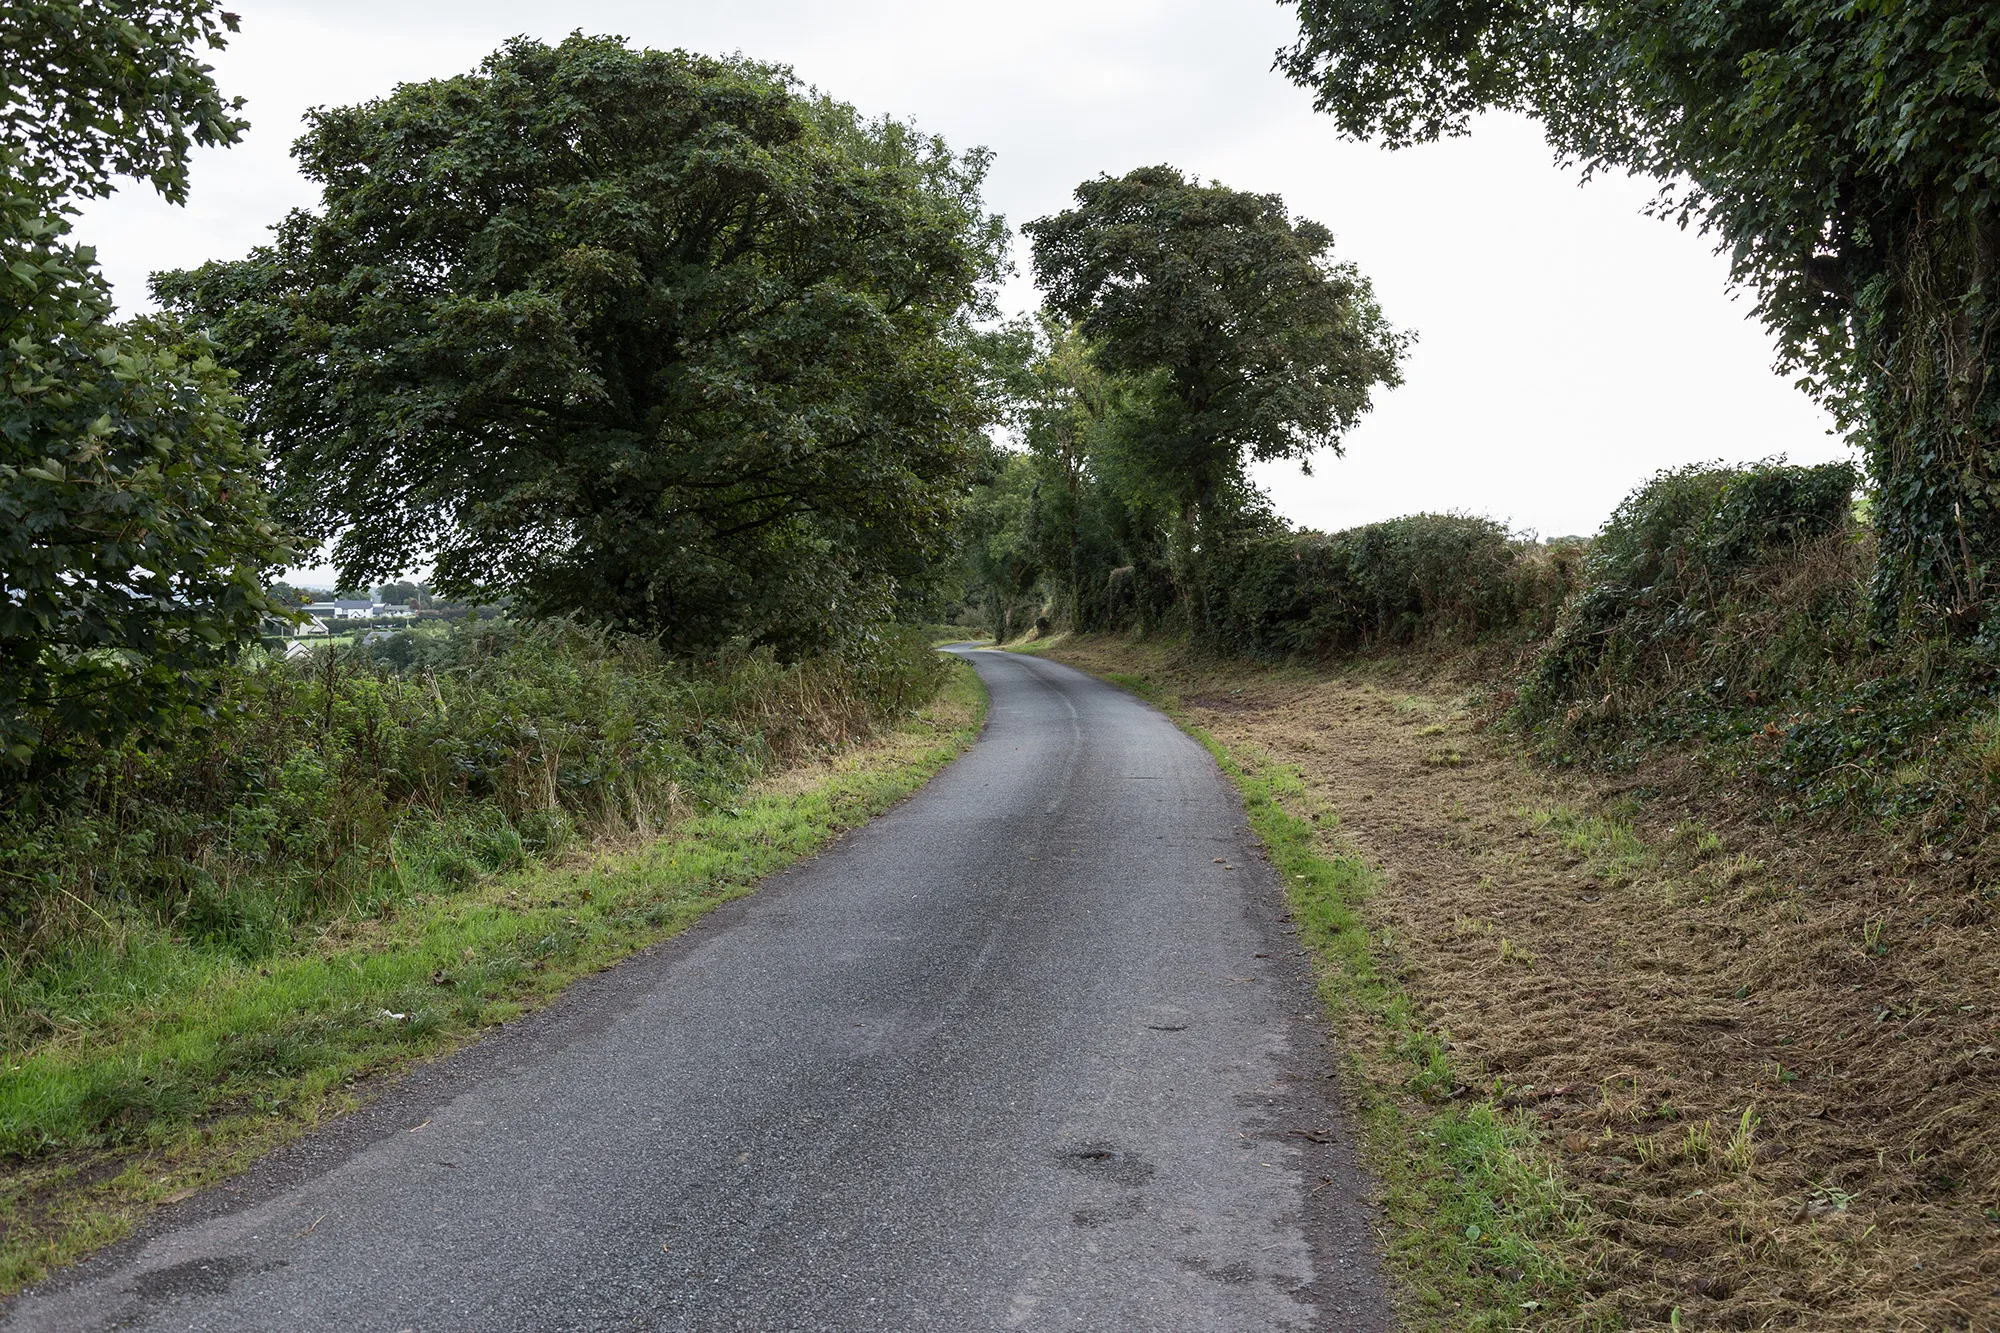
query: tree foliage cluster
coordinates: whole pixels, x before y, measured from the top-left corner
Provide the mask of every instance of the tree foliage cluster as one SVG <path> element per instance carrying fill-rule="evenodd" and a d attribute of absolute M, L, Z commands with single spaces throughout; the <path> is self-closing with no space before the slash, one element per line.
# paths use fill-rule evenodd
<path fill-rule="evenodd" d="M 1721 5 L 1692 0 L 1574 6 L 1535 0 L 1296 0 L 1301 36 L 1278 62 L 1348 134 L 1400 145 L 1465 132 L 1475 112 L 1498 107 L 1537 117 L 1558 153 L 1590 170 L 1627 169 L 1661 181 L 1660 211 L 1713 231 L 1780 343 L 1783 365 L 1797 371 L 1857 430 L 1875 488 L 1877 634 L 1947 622 L 1959 634 L 1976 632 L 2000 605 L 2000 345 L 2000 9 L 1977 0 L 1919 0 L 1899 4 L 1820 0 Z"/>
<path fill-rule="evenodd" d="M 231 662 L 276 617 L 296 614 L 297 591 L 265 582 L 297 552 L 330 543 L 344 587 L 365 588 L 429 563 L 440 594 L 647 635 L 675 654 L 711 657 L 762 644 L 792 659 L 838 646 L 889 616 L 922 609 L 956 559 L 957 517 L 992 408 L 975 326 L 1005 265 L 1006 231 L 979 199 L 987 160 L 892 119 L 869 121 L 772 65 L 633 49 L 615 37 L 511 42 L 470 75 L 413 84 L 364 105 L 315 111 L 295 153 L 323 195 L 247 258 L 154 278 L 163 315 L 118 323 L 90 251 L 67 238 L 73 204 L 132 177 L 183 203 L 192 148 L 232 144 L 246 127 L 201 60 L 238 22 L 208 0 L 22 0 L 0 30 L 0 802 L 33 799 L 44 776 L 108 760 L 107 745 L 163 743 L 243 693 Z"/>
<path fill-rule="evenodd" d="M 1177 621 L 1208 637 L 1226 620 L 1213 597 L 1242 545 L 1280 530 L 1248 468 L 1283 458 L 1308 465 L 1319 451 L 1335 451 L 1380 388 L 1396 386 L 1410 337 L 1389 325 L 1362 274 L 1332 256 L 1333 236 L 1319 222 L 1291 216 L 1278 196 L 1239 191 L 1158 165 L 1082 183 L 1072 209 L 1028 224 L 1035 274 L 1047 301 L 1038 319 L 1020 322 L 990 355 L 1009 371 L 997 376 L 1021 450 L 997 457 L 966 534 L 970 572 L 998 633 L 1015 631 L 1014 613 L 1045 587 L 1059 619 L 1076 626 Z"/>
<path fill-rule="evenodd" d="M 247 258 L 156 279 L 162 302 L 218 336 L 241 378 L 250 429 L 274 459 L 278 511 L 309 539 L 330 540 L 346 582 L 384 579 L 430 558 L 446 595 L 503 594 L 528 615 L 578 614 L 703 653 L 739 637 L 803 653 L 890 612 L 949 556 L 957 491 L 981 440 L 980 366 L 966 335 L 1004 261 L 1005 231 L 980 205 L 985 153 L 954 154 L 942 141 L 802 90 L 785 70 L 749 61 L 630 49 L 621 40 L 577 35 L 555 46 L 516 39 L 467 76 L 405 86 L 373 103 L 315 113 L 296 155 L 324 197 Z"/>
<path fill-rule="evenodd" d="M 199 39 L 218 45 L 231 17 L 202 2 L 161 5 L 51 2 L 12 6 L 0 33 L 0 773 L 57 765 L 77 747 L 173 721 L 202 698 L 201 681 L 255 633 L 271 604 L 261 588 L 263 569 L 284 559 L 285 544 L 265 513 L 258 480 L 260 457 L 235 420 L 236 403 L 213 344 L 170 319 L 117 322 L 93 253 L 68 235 L 76 199 L 106 192 L 115 173 L 147 180 L 169 199 L 185 198 L 187 155 L 192 145 L 231 143 L 243 129 L 188 47 Z"/>

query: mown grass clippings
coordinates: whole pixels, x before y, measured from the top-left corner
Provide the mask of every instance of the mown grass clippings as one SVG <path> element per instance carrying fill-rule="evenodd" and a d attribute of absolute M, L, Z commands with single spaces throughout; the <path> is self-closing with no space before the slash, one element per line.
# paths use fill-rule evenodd
<path fill-rule="evenodd" d="M 1445 1038 L 1427 1026 L 1394 974 L 1394 946 L 1362 911 L 1378 884 L 1377 871 L 1341 840 L 1337 815 L 1314 797 L 1296 770 L 1254 750 L 1227 747 L 1195 723 L 1145 674 L 1103 670 L 1101 676 L 1160 705 L 1209 751 L 1243 797 L 1246 813 L 1283 883 L 1331 1020 L 1346 1039 L 1348 1100 L 1363 1129 L 1367 1164 L 1380 1183 L 1380 1201 L 1388 1228 L 1386 1248 L 1397 1306 L 1407 1329 L 1495 1330 L 1542 1324 L 1574 1314 L 1581 1288 L 1586 1214 L 1547 1165 L 1522 1114 L 1503 1106 L 1504 1088 L 1469 1088 L 1461 1079 Z"/>
<path fill-rule="evenodd" d="M 127 1232 L 148 1209 L 237 1172 L 268 1150 L 357 1105 L 375 1080 L 474 1040 L 481 1029 L 537 1007 L 575 980 L 675 934 L 721 903 L 754 891 L 757 881 L 900 801 L 969 744 L 984 713 L 984 690 L 969 667 L 959 664 L 938 701 L 881 738 L 764 779 L 730 807 L 695 817 L 651 844 L 485 875 L 452 891 L 399 899 L 392 913 L 337 923 L 310 950 L 245 962 L 222 952 L 182 961 L 146 1004 L 99 1012 L 85 1035 L 10 1058 L 0 1077 L 0 1293 L 12 1292 Z"/>
<path fill-rule="evenodd" d="M 1249 767 L 1199 728 L 1191 728 L 1242 792 L 1250 820 L 1285 880 L 1302 941 L 1315 955 L 1321 991 L 1344 1034 L 1369 1029 L 1368 1050 L 1353 1057 L 1351 1101 L 1365 1117 L 1370 1165 L 1384 1185 L 1383 1210 L 1393 1229 L 1389 1247 L 1409 1328 L 1509 1329 L 1572 1311 L 1580 1286 L 1587 1215 L 1545 1162 L 1524 1116 L 1501 1105 L 1505 1089 L 1470 1090 L 1462 1080 L 1444 1037 L 1424 1025 L 1406 994 L 1376 957 L 1394 950 L 1359 914 L 1377 876 L 1352 850 L 1339 845 L 1337 818 L 1315 802 L 1294 769 L 1252 754 Z"/>

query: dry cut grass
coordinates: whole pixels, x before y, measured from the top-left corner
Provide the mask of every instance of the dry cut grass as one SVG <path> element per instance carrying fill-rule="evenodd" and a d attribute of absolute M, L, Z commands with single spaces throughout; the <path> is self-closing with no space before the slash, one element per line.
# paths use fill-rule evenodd
<path fill-rule="evenodd" d="M 1369 924 L 1391 943 L 1403 985 L 1467 1078 L 1498 1081 L 1503 1103 L 1529 1114 L 1564 1179 L 1589 1208 L 1573 1259 L 1587 1271 L 1588 1305 L 1564 1318 L 1591 1327 L 1855 1330 L 2000 1329 L 2000 957 L 1994 946 L 1993 894 L 1950 866 L 1911 864 L 1876 839 L 1824 827 L 1774 826 L 1717 799 L 1664 759 L 1644 775 L 1647 789 L 1559 777 L 1528 765 L 1483 729 L 1458 684 L 1378 663 L 1336 673 L 1177 661 L 1155 646 L 1081 640 L 1053 654 L 1100 670 L 1145 671 L 1219 741 L 1290 764 L 1340 816 L 1344 836 L 1382 871 Z"/>

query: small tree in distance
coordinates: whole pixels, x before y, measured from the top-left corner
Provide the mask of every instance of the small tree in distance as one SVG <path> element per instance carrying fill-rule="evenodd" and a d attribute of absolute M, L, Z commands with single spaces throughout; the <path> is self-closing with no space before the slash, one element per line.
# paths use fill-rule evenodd
<path fill-rule="evenodd" d="M 1352 265 L 1332 260 L 1333 234 L 1318 222 L 1290 217 L 1280 197 L 1202 184 L 1169 166 L 1155 166 L 1078 185 L 1075 208 L 1027 224 L 1036 278 L 1052 311 L 1076 324 L 1105 370 L 1149 385 L 1149 408 L 1135 423 L 1127 448 L 1146 463 L 1178 509 L 1181 582 L 1200 620 L 1198 561 L 1205 530 L 1214 535 L 1236 506 L 1220 502 L 1251 491 L 1245 470 L 1248 462 L 1292 459 L 1308 466 L 1316 451 L 1333 450 L 1370 405 L 1373 390 L 1401 383 L 1399 366 L 1410 338 L 1387 323 L 1365 278 Z"/>

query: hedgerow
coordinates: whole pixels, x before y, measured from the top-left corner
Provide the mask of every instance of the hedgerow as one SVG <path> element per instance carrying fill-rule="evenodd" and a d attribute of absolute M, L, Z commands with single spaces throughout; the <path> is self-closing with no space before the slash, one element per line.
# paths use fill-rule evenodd
<path fill-rule="evenodd" d="M 1209 634 L 1217 646 L 1267 657 L 1321 656 L 1333 652 L 1437 638 L 1465 639 L 1496 630 L 1545 631 L 1572 585 L 1578 550 L 1571 544 L 1548 546 L 1518 538 L 1494 520 L 1455 514 L 1420 514 L 1328 534 L 1309 532 L 1268 537 L 1218 559 L 1218 575 L 1208 597 Z"/>
<path fill-rule="evenodd" d="M 1819 812 L 1875 820 L 1937 856 L 1985 856 L 1985 836 L 2000 820 L 2000 734 L 1991 702 L 2000 690 L 1995 644 L 1934 631 L 1876 639 L 1869 598 L 1875 534 L 1856 510 L 1857 471 L 1845 462 L 1806 467 L 1770 462 L 1739 468 L 1705 465 L 1661 473 L 1626 499 L 1588 550 L 1581 585 L 1531 662 L 1509 713 L 1543 756 L 1562 762 L 1634 765 L 1665 746 L 1692 746 L 1708 767 L 1746 786 L 1774 818 Z"/>
<path fill-rule="evenodd" d="M 1640 683 L 1674 689 L 1692 672 L 1713 695 L 1756 696 L 1793 681 L 1803 660 L 1836 657 L 1854 636 L 1855 580 L 1838 551 L 1854 544 L 1853 498 L 1858 479 L 1851 464 L 1796 466 L 1769 462 L 1744 469 L 1701 464 L 1661 473 L 1622 502 L 1588 550 L 1580 590 L 1565 608 L 1523 694 L 1526 709 L 1545 716 Z M 1816 580 L 1803 598 L 1785 579 L 1820 548 L 1833 550 L 1831 577 Z M 1730 632 L 1746 617 L 1759 623 L 1754 637 Z M 1769 625 L 1759 613 L 1783 604 L 1782 625 Z"/>

